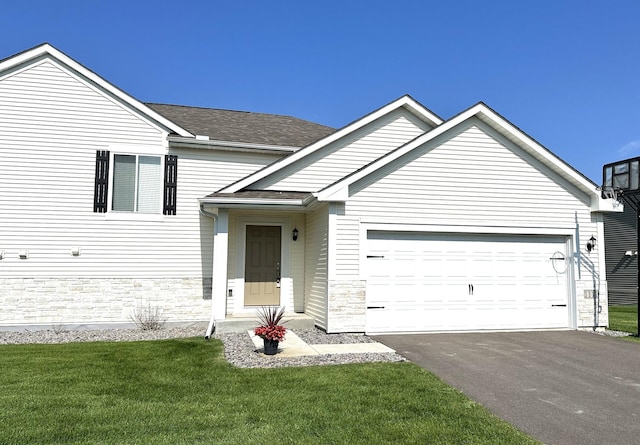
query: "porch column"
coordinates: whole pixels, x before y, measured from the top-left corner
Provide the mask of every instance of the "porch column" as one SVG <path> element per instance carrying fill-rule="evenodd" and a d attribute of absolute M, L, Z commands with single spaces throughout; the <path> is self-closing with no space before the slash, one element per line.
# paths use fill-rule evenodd
<path fill-rule="evenodd" d="M 212 304 L 215 320 L 226 319 L 227 279 L 228 247 L 228 209 L 219 209 L 214 235 L 213 251 L 212 292 Z"/>

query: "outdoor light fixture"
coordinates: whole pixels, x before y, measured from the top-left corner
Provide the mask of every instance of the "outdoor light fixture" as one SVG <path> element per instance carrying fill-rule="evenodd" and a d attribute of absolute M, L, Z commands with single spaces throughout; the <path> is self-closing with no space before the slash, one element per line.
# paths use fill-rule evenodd
<path fill-rule="evenodd" d="M 596 242 L 596 238 L 592 235 L 588 242 L 587 241 L 586 248 L 588 252 L 591 252 L 594 248 L 595 250 Z"/>
<path fill-rule="evenodd" d="M 293 241 L 297 241 L 299 232 L 297 228 L 294 228 L 292 232 L 292 237 Z"/>

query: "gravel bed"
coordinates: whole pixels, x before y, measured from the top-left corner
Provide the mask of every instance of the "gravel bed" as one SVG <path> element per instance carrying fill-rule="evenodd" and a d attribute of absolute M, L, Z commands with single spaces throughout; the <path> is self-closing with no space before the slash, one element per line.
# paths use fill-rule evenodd
<path fill-rule="evenodd" d="M 112 341 L 117 342 L 128 341 L 151 340 L 204 336 L 204 329 L 201 327 L 182 327 L 180 328 L 168 328 L 157 330 L 144 331 L 140 329 L 116 329 L 86 330 L 82 329 L 74 330 L 55 329 L 47 330 L 36 330 L 32 331 L 28 330 L 16 331 L 0 331 L 0 344 L 29 344 L 33 343 L 50 344 L 60 343 L 79 342 Z"/>
<path fill-rule="evenodd" d="M 594 333 L 601 335 L 607 336 L 618 337 L 626 337 L 634 335 L 627 332 L 610 330 L 606 329 L 608 330 L 598 331 L 594 331 Z"/>
<path fill-rule="evenodd" d="M 359 353 L 314 355 L 294 357 L 268 356 L 263 354 L 258 351 L 247 333 L 225 333 L 213 335 L 224 343 L 226 361 L 239 368 L 269 368 L 310 366 L 376 362 L 390 362 L 407 361 L 403 357 L 395 353 Z M 320 329 L 295 331 L 296 335 L 309 344 L 340 344 L 373 343 L 373 339 L 361 334 L 327 334 Z"/>
<path fill-rule="evenodd" d="M 237 333 L 214 334 L 214 338 L 220 339 L 224 343 L 225 357 L 228 362 L 237 367 L 244 368 L 267 368 L 374 362 L 388 362 L 405 361 L 403 357 L 394 353 L 375 353 L 333 354 L 293 357 L 267 356 L 257 351 L 247 332 Z M 205 330 L 200 327 L 165 328 L 159 330 L 145 331 L 137 329 L 71 330 L 56 329 L 44 330 L 0 331 L 0 344 L 50 344 L 76 342 L 112 341 L 116 342 L 167 339 L 173 338 L 204 337 Z M 298 336 L 309 344 L 349 344 L 374 342 L 369 337 L 359 334 L 327 334 L 318 328 L 313 330 L 295 331 Z"/>

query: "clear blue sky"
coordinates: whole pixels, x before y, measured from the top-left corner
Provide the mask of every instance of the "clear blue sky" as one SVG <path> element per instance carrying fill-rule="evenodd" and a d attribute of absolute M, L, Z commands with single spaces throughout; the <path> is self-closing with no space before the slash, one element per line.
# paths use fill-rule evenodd
<path fill-rule="evenodd" d="M 601 164 L 640 155 L 640 2 L 636 0 L 457 1 L 403 0 L 251 1 L 22 0 L 1 3 L 0 13 L 0 60 L 46 41 L 141 101 L 241 110 L 291 115 L 335 127 L 342 126 L 407 93 L 446 120 L 481 100 L 594 181 L 601 182 Z"/>

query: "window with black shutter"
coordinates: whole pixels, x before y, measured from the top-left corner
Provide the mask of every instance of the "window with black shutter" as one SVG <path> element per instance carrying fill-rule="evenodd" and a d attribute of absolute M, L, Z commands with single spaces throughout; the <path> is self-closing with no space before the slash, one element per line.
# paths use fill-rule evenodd
<path fill-rule="evenodd" d="M 105 213 L 109 210 L 119 212 L 152 213 L 160 213 L 160 203 L 162 199 L 162 212 L 166 215 L 175 215 L 177 208 L 177 155 L 166 155 L 164 159 L 164 187 L 162 183 L 161 156 L 155 156 L 128 154 L 114 154 L 112 159 L 109 151 L 99 150 L 96 154 L 96 162 L 94 200 L 94 212 Z M 110 176 L 110 163 L 113 171 Z M 112 184 L 108 184 L 111 175 Z M 111 193 L 108 192 L 111 185 Z M 109 196 L 111 200 L 109 205 Z"/>

